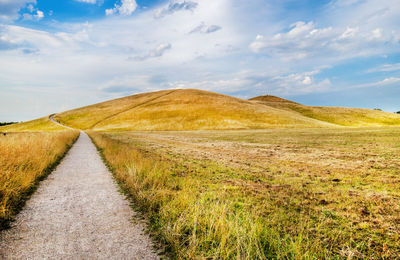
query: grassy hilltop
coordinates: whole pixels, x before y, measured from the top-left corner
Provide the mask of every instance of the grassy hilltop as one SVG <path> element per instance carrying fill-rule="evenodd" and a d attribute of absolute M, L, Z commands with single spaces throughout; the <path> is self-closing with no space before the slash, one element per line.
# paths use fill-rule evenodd
<path fill-rule="evenodd" d="M 205 91 L 197 90 L 168 90 L 135 95 L 105 102 L 57 114 L 55 119 L 66 125 L 82 129 L 107 130 L 187 130 L 210 129 L 249 129 L 279 127 L 323 127 L 329 124 L 310 118 L 305 117 L 293 112 L 266 106 L 250 101 Z"/>
<path fill-rule="evenodd" d="M 365 109 L 339 108 L 309 107 L 276 97 L 268 96 L 257 97 L 250 100 L 245 100 L 225 95 L 199 90 L 186 89 L 182 90 L 169 90 L 139 94 L 100 103 L 68 111 L 56 115 L 55 119 L 64 124 L 78 129 L 109 130 L 199 130 L 232 129 L 292 128 L 299 127 L 304 128 L 342 126 L 366 126 L 389 125 L 400 125 L 400 115 Z"/>

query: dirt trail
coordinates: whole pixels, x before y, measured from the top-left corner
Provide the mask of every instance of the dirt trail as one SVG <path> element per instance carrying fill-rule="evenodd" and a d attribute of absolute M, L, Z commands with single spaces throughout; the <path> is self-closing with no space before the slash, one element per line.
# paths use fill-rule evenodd
<path fill-rule="evenodd" d="M 132 219 L 135 214 L 125 197 L 118 192 L 118 187 L 113 181 L 111 174 L 105 166 L 90 139 L 85 133 L 82 132 L 78 140 L 58 167 L 47 179 L 41 182 L 38 189 L 12 224 L 11 228 L 0 233 L 0 259 L 157 259 L 158 257 L 153 248 L 150 238 L 143 233 L 145 225 L 141 223 L 133 224 Z"/>

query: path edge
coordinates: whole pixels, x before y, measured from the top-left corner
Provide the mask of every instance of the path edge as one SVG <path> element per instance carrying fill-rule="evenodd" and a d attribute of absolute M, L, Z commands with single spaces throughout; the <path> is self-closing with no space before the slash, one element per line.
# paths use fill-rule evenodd
<path fill-rule="evenodd" d="M 114 183 L 116 185 L 117 191 L 123 195 L 125 200 L 127 200 L 131 209 L 136 213 L 133 217 L 133 221 L 143 222 L 144 230 L 146 234 L 151 238 L 152 244 L 153 249 L 158 256 L 162 258 L 173 258 L 169 254 L 168 246 L 159 239 L 151 232 L 148 221 L 148 216 L 143 212 L 139 210 L 135 207 L 133 197 L 124 185 L 124 183 L 117 178 L 115 174 L 115 170 L 109 162 L 105 158 L 103 149 L 99 147 L 95 141 L 90 134 L 90 132 L 100 132 L 92 129 L 83 130 L 77 129 L 64 125 L 57 121 L 53 118 L 56 114 L 54 113 L 49 115 L 48 119 L 57 125 L 72 130 L 77 130 L 81 133 L 86 134 L 96 149 L 97 153 L 100 157 L 103 163 L 109 172 Z M 167 94 L 167 95 L 173 92 L 173 91 Z"/>
<path fill-rule="evenodd" d="M 158 256 L 162 259 L 174 259 L 175 255 L 172 254 L 170 249 L 168 245 L 161 240 L 158 236 L 153 233 L 148 222 L 148 215 L 144 212 L 135 206 L 133 195 L 129 191 L 124 182 L 120 180 L 116 177 L 115 170 L 111 164 L 107 160 L 104 154 L 104 150 L 100 147 L 99 147 L 95 141 L 89 133 L 85 131 L 88 136 L 95 147 L 100 157 L 104 164 L 111 174 L 113 180 L 117 186 L 118 190 L 125 198 L 129 203 L 130 208 L 138 215 L 134 215 L 134 219 L 140 222 L 144 222 L 145 232 L 150 238 L 152 242 L 153 248 Z M 91 130 L 88 132 L 101 132 L 99 131 Z"/>
<path fill-rule="evenodd" d="M 33 185 L 26 191 L 21 194 L 21 198 L 17 205 L 15 205 L 14 214 L 10 218 L 6 219 L 0 219 L 0 231 L 2 231 L 11 228 L 11 224 L 15 219 L 18 214 L 22 211 L 27 202 L 32 196 L 39 187 L 41 182 L 47 178 L 56 168 L 62 161 L 79 138 L 80 136 L 80 132 L 75 138 L 71 144 L 67 144 L 65 152 L 57 157 L 55 161 L 47 166 L 43 171 L 43 174 L 35 180 Z"/>

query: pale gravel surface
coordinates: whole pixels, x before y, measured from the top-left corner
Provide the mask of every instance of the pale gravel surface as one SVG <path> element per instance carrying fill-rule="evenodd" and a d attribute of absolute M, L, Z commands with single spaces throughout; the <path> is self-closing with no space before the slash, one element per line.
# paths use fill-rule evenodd
<path fill-rule="evenodd" d="M 0 259 L 158 259 L 150 238 L 142 232 L 146 226 L 142 223 L 135 223 L 131 220 L 135 214 L 122 194 L 118 192 L 118 186 L 114 183 L 111 174 L 105 166 L 88 136 L 82 132 L 78 140 L 54 172 L 45 180 L 41 182 L 38 189 L 12 224 L 12 228 L 0 233 Z"/>

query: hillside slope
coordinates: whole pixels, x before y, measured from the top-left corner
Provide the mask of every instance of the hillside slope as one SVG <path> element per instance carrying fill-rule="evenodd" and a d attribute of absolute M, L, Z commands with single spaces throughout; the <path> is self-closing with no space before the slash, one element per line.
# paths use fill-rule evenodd
<path fill-rule="evenodd" d="M 400 125 L 400 115 L 376 110 L 356 108 L 332 107 L 320 107 L 308 106 L 284 99 L 268 95 L 266 96 L 258 96 L 249 100 L 257 104 L 262 104 L 267 107 L 271 107 L 297 113 L 303 116 L 326 122 L 343 126 L 351 126 L 355 127 L 368 126 L 399 125 Z"/>
<path fill-rule="evenodd" d="M 59 126 L 54 123 L 50 121 L 48 117 L 44 117 L 38 119 L 29 121 L 0 127 L 0 132 L 22 132 L 43 131 L 64 131 L 67 130 L 63 127 Z"/>
<path fill-rule="evenodd" d="M 75 109 L 58 114 L 54 116 L 54 119 L 65 125 L 75 128 L 82 129 L 89 129 L 94 128 L 97 123 L 101 121 L 114 116 L 122 112 L 129 110 L 165 95 L 167 95 L 172 91 L 159 91 L 157 92 L 153 92 L 140 94 L 116 99 Z"/>
<path fill-rule="evenodd" d="M 275 108 L 249 101 L 220 94 L 199 90 L 183 89 L 185 90 L 169 90 L 140 94 L 109 101 L 57 114 L 54 119 L 64 124 L 75 128 L 101 130 L 188 130 L 211 129 L 251 129 L 281 127 L 321 127 L 332 126 L 331 124 L 303 116 L 298 113 Z"/>

